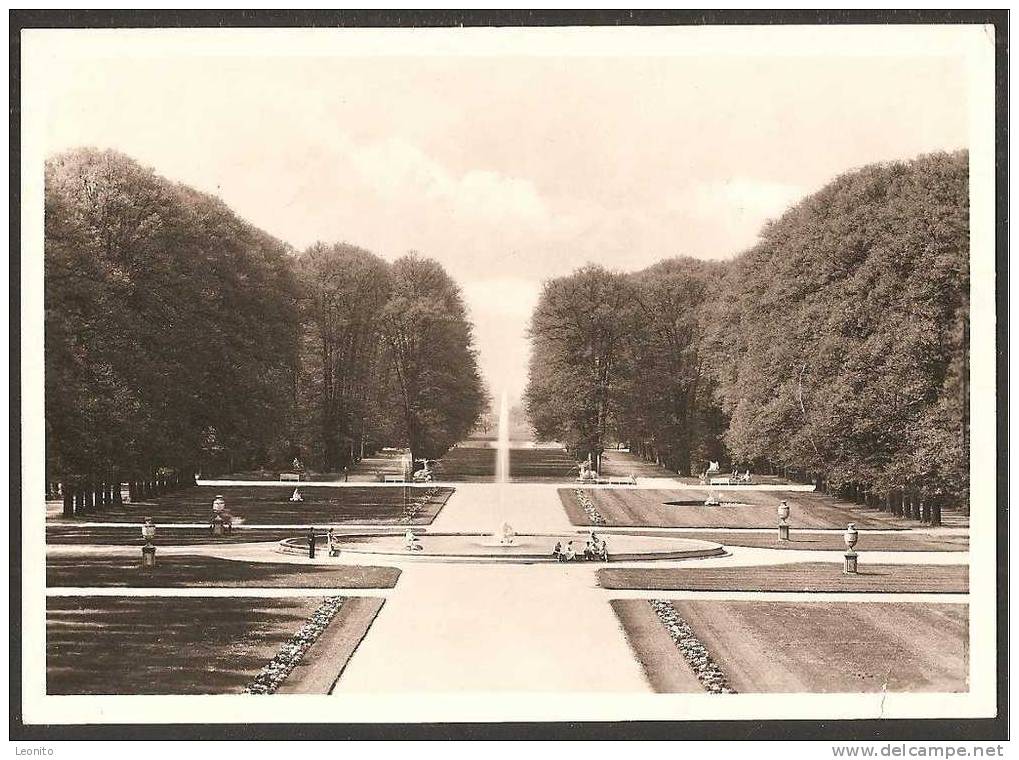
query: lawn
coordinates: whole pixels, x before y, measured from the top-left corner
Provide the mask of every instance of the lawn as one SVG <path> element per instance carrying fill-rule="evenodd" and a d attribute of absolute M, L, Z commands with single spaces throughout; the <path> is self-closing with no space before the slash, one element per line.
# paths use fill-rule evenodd
<path fill-rule="evenodd" d="M 845 551 L 845 546 L 842 533 L 798 533 L 793 531 L 789 541 L 782 541 L 777 536 L 775 529 L 759 533 L 698 531 L 682 532 L 681 537 L 711 541 L 728 546 L 739 547 L 794 550 Z M 917 531 L 901 531 L 894 533 L 861 533 L 857 547 L 857 551 L 942 551 L 965 552 L 969 550 L 969 537 L 965 535 L 952 535 L 925 533 Z M 649 530 L 634 532 L 630 535 L 677 536 L 675 532 Z"/>
<path fill-rule="evenodd" d="M 322 603 L 323 598 L 210 598 L 52 597 L 47 600 L 47 694 L 239 694 Z"/>
<path fill-rule="evenodd" d="M 793 531 L 788 542 L 780 540 L 776 530 L 762 531 L 758 533 L 734 533 L 727 531 L 660 531 L 652 529 L 645 531 L 627 531 L 630 536 L 667 536 L 698 539 L 728 546 L 744 546 L 754 549 L 794 549 L 800 551 L 846 551 L 846 546 L 841 533 L 799 533 Z M 969 551 L 969 535 L 926 533 L 919 530 L 890 533 L 860 533 L 860 542 L 856 545 L 857 551 Z"/>
<path fill-rule="evenodd" d="M 490 482 L 494 480 L 496 465 L 497 450 L 484 442 L 459 444 L 444 455 L 435 465 L 435 479 L 441 481 L 461 481 Z"/>
<path fill-rule="evenodd" d="M 157 565 L 153 568 L 141 567 L 140 557 L 89 555 L 47 555 L 47 587 L 213 587 L 336 588 L 392 588 L 401 574 L 399 569 L 388 567 L 339 565 L 334 567 L 281 563 L 242 562 L 205 556 L 159 556 L 157 551 Z"/>
<path fill-rule="evenodd" d="M 859 528 L 906 528 L 910 523 L 878 510 L 840 501 L 824 494 L 812 492 L 743 491 L 728 489 L 719 491 L 722 501 L 732 501 L 740 504 L 707 507 L 703 505 L 709 491 L 694 490 L 598 489 L 586 490 L 599 513 L 604 517 L 608 527 L 770 528 L 778 526 L 777 507 L 781 500 L 786 500 L 791 508 L 790 525 L 794 528 L 844 528 L 851 521 Z M 580 526 L 590 525 L 590 521 L 576 499 L 575 488 L 559 488 L 559 495 L 571 523 Z"/>
<path fill-rule="evenodd" d="M 208 522 L 212 516 L 211 504 L 217 494 L 223 495 L 235 521 L 251 524 L 294 524 L 335 525 L 351 522 L 382 524 L 430 524 L 453 492 L 451 488 L 437 488 L 432 496 L 426 498 L 427 489 L 406 487 L 332 487 L 318 486 L 301 488 L 304 502 L 294 503 L 289 501 L 296 484 L 259 486 L 204 486 L 186 489 L 147 501 L 110 507 L 90 513 L 85 516 L 88 521 L 139 522 L 150 516 L 157 522 L 180 522 L 199 523 Z"/>
<path fill-rule="evenodd" d="M 290 528 L 262 528 L 255 526 L 238 526 L 230 533 L 215 537 L 208 528 L 177 527 L 159 523 L 155 542 L 159 546 L 185 546 L 209 544 L 230 544 L 268 542 L 277 542 L 287 538 L 306 537 L 307 530 L 297 526 Z M 144 543 L 139 528 L 134 526 L 77 525 L 73 524 L 47 524 L 46 529 L 46 543 L 53 545 L 73 545 L 88 544 L 141 547 Z M 340 530 L 344 535 L 364 533 L 377 533 L 384 529 L 372 527 L 345 527 Z M 316 529 L 319 543 L 323 541 L 325 525 Z M 402 533 L 400 527 L 390 529 Z"/>
<path fill-rule="evenodd" d="M 571 481 L 576 479 L 578 471 L 577 463 L 568 452 L 561 448 L 511 448 L 509 454 L 510 480 L 523 482 L 560 481 Z"/>
<path fill-rule="evenodd" d="M 658 693 L 695 693 L 703 690 L 698 679 L 666 631 L 660 620 L 646 600 L 640 599 L 611 600 L 611 605 L 619 619 L 631 648 L 641 665 L 654 691 Z"/>
<path fill-rule="evenodd" d="M 844 574 L 840 563 L 794 563 L 782 565 L 715 568 L 602 568 L 597 571 L 599 586 L 609 589 L 633 589 L 706 591 L 725 590 L 779 592 L 875 592 L 898 593 L 968 593 L 968 565 L 861 565 L 857 575 Z"/>
<path fill-rule="evenodd" d="M 871 692 L 876 691 L 959 692 L 968 690 L 968 604 L 715 602 L 675 601 L 673 605 L 725 671 L 731 684 L 740 692 Z"/>
<path fill-rule="evenodd" d="M 963 604 L 779 602 L 677 601 L 671 602 L 725 672 L 730 684 L 741 693 L 854 693 L 887 691 L 900 692 L 960 692 L 968 690 L 968 606 Z M 619 602 L 613 602 L 636 656 L 644 665 L 655 691 L 696 691 L 689 685 L 688 669 L 664 643 L 663 639 L 641 629 L 650 626 L 648 615 L 635 613 L 620 614 Z M 645 600 L 627 600 L 648 606 Z"/>

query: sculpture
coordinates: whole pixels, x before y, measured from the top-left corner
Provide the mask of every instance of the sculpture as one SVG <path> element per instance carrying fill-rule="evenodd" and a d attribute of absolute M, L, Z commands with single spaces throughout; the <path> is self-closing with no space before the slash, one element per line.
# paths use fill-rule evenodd
<path fill-rule="evenodd" d="M 428 482 L 432 481 L 434 472 L 429 465 L 433 460 L 424 459 L 426 460 L 419 460 L 423 462 L 423 467 L 413 473 L 412 478 L 415 482 Z"/>
<path fill-rule="evenodd" d="M 496 536 L 500 545 L 507 546 L 513 545 L 515 542 L 515 532 L 508 522 L 504 522 L 501 527 L 499 532 Z"/>
<path fill-rule="evenodd" d="M 594 470 L 591 456 L 590 453 L 587 459 L 579 464 L 579 468 L 578 481 L 583 482 L 588 482 L 596 480 L 598 476 L 598 472 Z"/>

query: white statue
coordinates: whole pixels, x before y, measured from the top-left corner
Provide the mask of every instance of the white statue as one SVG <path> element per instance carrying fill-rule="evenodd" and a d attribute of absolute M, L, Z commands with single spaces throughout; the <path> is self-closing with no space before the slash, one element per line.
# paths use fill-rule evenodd
<path fill-rule="evenodd" d="M 504 522 L 501 527 L 498 537 L 500 544 L 506 546 L 515 544 L 515 532 L 508 522 Z"/>
<path fill-rule="evenodd" d="M 405 548 L 409 551 L 417 551 L 423 549 L 418 538 L 417 538 L 412 529 L 407 529 L 405 536 Z"/>
<path fill-rule="evenodd" d="M 579 468 L 578 481 L 583 482 L 591 481 L 597 479 L 598 473 L 594 470 L 591 455 L 589 454 L 588 459 L 580 463 Z"/>

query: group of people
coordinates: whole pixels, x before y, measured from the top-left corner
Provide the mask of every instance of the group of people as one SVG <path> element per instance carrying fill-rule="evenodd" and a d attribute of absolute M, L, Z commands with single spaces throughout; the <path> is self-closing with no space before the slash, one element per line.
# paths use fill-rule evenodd
<path fill-rule="evenodd" d="M 564 547 L 561 541 L 557 541 L 551 555 L 559 562 L 568 562 L 578 560 L 584 560 L 588 561 L 595 560 L 608 561 L 608 555 L 607 542 L 592 531 L 586 541 L 582 551 L 579 553 L 572 540 L 567 541 Z"/>

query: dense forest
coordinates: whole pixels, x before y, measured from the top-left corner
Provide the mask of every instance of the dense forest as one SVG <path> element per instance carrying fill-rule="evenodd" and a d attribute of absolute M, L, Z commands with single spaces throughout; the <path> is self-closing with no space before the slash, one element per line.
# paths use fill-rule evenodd
<path fill-rule="evenodd" d="M 316 245 L 301 254 L 237 217 L 218 199 L 167 180 L 123 155 L 83 148 L 48 160 L 45 178 L 45 390 L 48 481 L 78 483 L 95 500 L 120 498 L 111 484 L 126 480 L 147 490 L 193 479 L 194 473 L 284 467 L 296 457 L 313 469 L 340 470 L 381 445 L 408 446 L 416 456 L 437 457 L 472 428 L 485 403 L 471 329 L 458 287 L 437 262 L 411 254 L 391 263 L 350 245 Z"/>
<path fill-rule="evenodd" d="M 829 490 L 930 522 L 939 523 L 942 504 L 964 504 L 968 498 L 968 324 L 969 302 L 968 154 L 959 152 L 871 166 L 844 174 L 764 227 L 754 248 L 725 263 L 676 258 L 637 273 L 614 272 L 590 265 L 545 284 L 531 324 L 532 357 L 525 401 L 538 437 L 565 442 L 580 459 L 618 441 L 684 475 L 699 473 L 710 460 L 756 469 L 780 470 Z"/>

